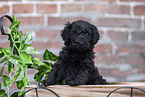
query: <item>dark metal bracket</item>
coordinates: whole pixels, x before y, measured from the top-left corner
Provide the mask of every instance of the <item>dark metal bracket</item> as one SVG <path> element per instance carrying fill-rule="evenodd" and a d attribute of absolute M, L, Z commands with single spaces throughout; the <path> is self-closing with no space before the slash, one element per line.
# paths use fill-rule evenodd
<path fill-rule="evenodd" d="M 43 89 L 48 91 L 52 93 L 57 97 L 60 97 L 57 93 L 50 89 L 44 88 L 39 88 L 41 87 L 37 88 L 33 88 L 28 90 L 19 97 L 22 97 L 28 92 L 32 90 L 35 90 L 36 92 L 36 97 L 38 97 L 38 89 Z"/>
<path fill-rule="evenodd" d="M 5 32 L 3 25 L 3 18 L 6 17 L 9 21 L 10 19 L 11 24 L 13 21 L 13 20 L 10 16 L 6 15 L 5 15 L 1 17 L 0 20 L 0 24 L 1 34 L 4 35 L 8 35 L 10 42 L 10 46 L 13 47 L 13 43 L 12 38 L 10 34 L 6 33 Z M 17 55 L 18 55 L 18 53 L 15 47 L 13 49 L 13 53 Z"/>
<path fill-rule="evenodd" d="M 108 97 L 114 92 L 120 89 L 129 88 L 131 89 L 130 97 L 134 96 L 133 95 L 133 89 L 136 89 L 141 91 L 145 93 L 145 91 L 142 89 L 135 87 L 121 87 L 119 88 L 118 88 L 110 92 L 107 96 Z"/>

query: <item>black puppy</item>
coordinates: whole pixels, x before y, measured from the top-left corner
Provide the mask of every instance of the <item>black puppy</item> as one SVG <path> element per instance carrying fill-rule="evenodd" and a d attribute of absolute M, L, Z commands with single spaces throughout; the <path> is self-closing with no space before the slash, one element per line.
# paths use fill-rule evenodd
<path fill-rule="evenodd" d="M 71 23 L 67 23 L 65 28 L 61 31 L 61 35 L 64 41 L 65 46 L 63 48 L 59 55 L 58 60 L 54 65 L 51 71 L 48 76 L 48 78 L 46 81 L 42 81 L 38 83 L 39 86 L 44 87 L 50 85 L 54 85 L 57 83 L 61 83 L 64 79 L 67 85 L 87 85 L 108 84 L 105 79 L 102 78 L 98 71 L 95 67 L 93 59 L 94 59 L 94 54 L 93 50 L 94 46 L 98 41 L 100 36 L 96 27 L 93 25 L 85 21 L 79 20 L 69 24 Z"/>

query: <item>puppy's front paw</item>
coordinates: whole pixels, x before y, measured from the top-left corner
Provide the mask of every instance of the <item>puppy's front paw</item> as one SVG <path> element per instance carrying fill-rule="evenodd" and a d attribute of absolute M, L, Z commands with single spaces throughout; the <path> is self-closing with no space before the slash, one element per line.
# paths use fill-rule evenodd
<path fill-rule="evenodd" d="M 46 81 L 41 81 L 36 84 L 40 87 L 44 87 L 43 88 L 49 85 L 47 83 Z"/>

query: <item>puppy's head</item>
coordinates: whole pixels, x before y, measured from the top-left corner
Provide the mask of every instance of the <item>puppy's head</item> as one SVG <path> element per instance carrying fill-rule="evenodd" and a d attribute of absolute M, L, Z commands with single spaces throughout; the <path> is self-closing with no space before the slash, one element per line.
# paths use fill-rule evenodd
<path fill-rule="evenodd" d="M 79 51 L 79 52 L 86 51 L 92 49 L 93 49 L 94 45 L 98 42 L 100 36 L 96 27 L 93 25 L 85 21 L 79 20 L 74 22 L 73 21 L 70 25 L 70 22 L 67 23 L 65 28 L 63 28 L 65 29 L 61 31 L 61 35 L 64 41 L 66 47 L 67 47 L 72 50 Z"/>

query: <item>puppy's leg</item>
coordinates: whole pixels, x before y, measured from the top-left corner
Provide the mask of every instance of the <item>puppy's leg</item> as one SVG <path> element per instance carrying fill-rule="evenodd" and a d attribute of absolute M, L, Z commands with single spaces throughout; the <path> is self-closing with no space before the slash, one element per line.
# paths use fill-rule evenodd
<path fill-rule="evenodd" d="M 109 84 L 104 78 L 103 80 L 103 77 L 99 74 L 97 66 L 95 72 L 96 70 L 95 74 L 96 72 L 95 76 L 96 74 L 96 79 L 94 84 L 98 85 L 102 85 Z"/>
<path fill-rule="evenodd" d="M 81 70 L 80 70 L 78 74 L 76 76 L 74 80 L 68 82 L 68 85 L 76 86 L 77 85 L 85 85 L 87 82 L 90 75 L 89 76 L 89 71 L 84 69 L 83 69 Z"/>
<path fill-rule="evenodd" d="M 56 82 L 55 78 L 57 70 L 54 66 L 51 71 L 48 75 L 48 76 L 47 80 L 40 81 L 38 84 L 38 86 L 42 87 L 46 87 L 46 86 L 55 84 Z"/>
<path fill-rule="evenodd" d="M 61 67 L 62 63 L 61 60 L 59 60 L 53 65 L 52 69 L 48 75 L 48 78 L 47 79 L 40 82 L 37 84 L 41 87 L 45 87 L 49 85 L 54 85 L 61 80 L 61 76 L 60 78 L 61 74 L 62 73 L 57 73 L 62 70 L 62 65 Z"/>
<path fill-rule="evenodd" d="M 95 83 L 97 85 L 105 85 L 109 84 L 105 79 L 104 80 L 102 76 L 100 76 L 96 78 Z"/>

